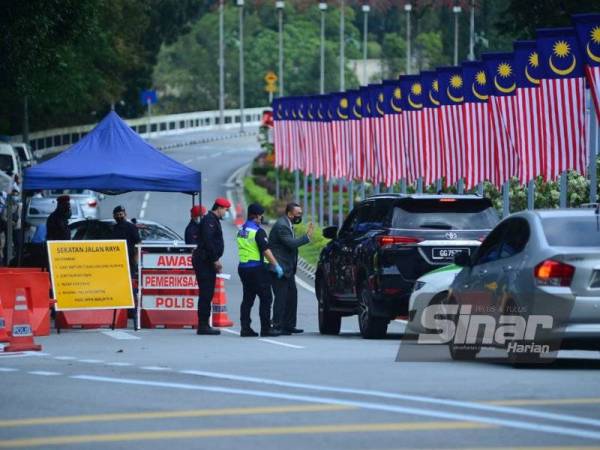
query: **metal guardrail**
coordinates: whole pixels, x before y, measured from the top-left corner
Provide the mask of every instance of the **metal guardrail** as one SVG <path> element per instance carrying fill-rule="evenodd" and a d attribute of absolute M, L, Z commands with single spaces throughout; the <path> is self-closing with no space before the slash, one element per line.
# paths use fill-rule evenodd
<path fill-rule="evenodd" d="M 135 119 L 125 120 L 132 129 L 143 137 L 148 138 L 170 135 L 187 133 L 191 131 L 198 131 L 225 130 L 239 127 L 240 121 L 240 113 L 239 109 L 224 110 L 223 123 L 220 122 L 220 111 L 203 111 L 187 113 L 146 117 Z M 29 133 L 30 145 L 37 156 L 58 152 L 77 142 L 96 126 L 96 124 L 85 125 L 53 129 Z M 267 107 L 244 109 L 244 125 L 255 126 L 260 124 L 263 112 Z M 21 142 L 22 136 L 13 136 L 11 140 L 15 142 Z"/>

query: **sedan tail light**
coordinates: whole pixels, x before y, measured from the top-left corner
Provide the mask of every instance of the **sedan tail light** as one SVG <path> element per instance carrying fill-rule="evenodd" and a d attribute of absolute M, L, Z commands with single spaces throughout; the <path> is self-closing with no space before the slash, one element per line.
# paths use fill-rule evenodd
<path fill-rule="evenodd" d="M 392 246 L 397 245 L 413 245 L 418 243 L 422 241 L 422 239 L 416 237 L 402 236 L 378 236 L 377 241 L 380 247 L 383 248 Z"/>
<path fill-rule="evenodd" d="M 556 260 L 548 259 L 543 261 L 536 266 L 534 270 L 534 275 L 538 285 L 551 286 L 570 286 L 573 277 L 575 272 L 575 267 Z"/>
<path fill-rule="evenodd" d="M 90 207 L 96 207 L 97 205 L 97 201 L 95 200 L 91 200 L 87 202 L 87 205 Z"/>

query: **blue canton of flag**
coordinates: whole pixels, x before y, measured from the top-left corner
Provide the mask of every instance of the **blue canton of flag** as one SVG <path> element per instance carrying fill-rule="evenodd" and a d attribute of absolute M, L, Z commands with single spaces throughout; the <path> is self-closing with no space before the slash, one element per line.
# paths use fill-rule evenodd
<path fill-rule="evenodd" d="M 532 87 L 536 87 L 540 85 L 541 69 L 539 61 L 539 54 L 537 50 L 537 46 L 535 41 L 518 41 L 514 43 L 514 61 L 515 77 L 517 88 Z"/>
<path fill-rule="evenodd" d="M 597 117 L 600 117 L 600 14 L 583 14 L 573 16 L 573 19 L 577 33 L 579 43 L 585 56 L 586 66 L 585 68 L 586 76 L 590 85 Z"/>

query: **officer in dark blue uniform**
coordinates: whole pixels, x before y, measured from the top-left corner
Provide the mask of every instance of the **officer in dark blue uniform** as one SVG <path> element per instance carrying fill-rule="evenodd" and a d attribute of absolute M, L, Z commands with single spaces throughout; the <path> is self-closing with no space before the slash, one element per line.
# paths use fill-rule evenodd
<path fill-rule="evenodd" d="M 231 205 L 227 199 L 217 198 L 211 210 L 202 219 L 200 223 L 200 231 L 198 245 L 194 252 L 192 261 L 196 274 L 199 289 L 198 306 L 198 324 L 197 335 L 219 335 L 220 331 L 211 327 L 209 323 L 211 312 L 211 304 L 215 289 L 216 275 L 222 271 L 222 266 L 220 259 L 224 252 L 224 244 L 222 230 L 220 222 L 224 217 Z"/>
<path fill-rule="evenodd" d="M 112 237 L 115 239 L 125 239 L 127 245 L 130 269 L 130 274 L 133 278 L 137 272 L 138 253 L 135 245 L 140 243 L 141 239 L 137 228 L 133 223 L 126 220 L 126 211 L 124 207 L 118 204 L 113 210 L 113 218 L 116 220 L 112 230 Z"/>
<path fill-rule="evenodd" d="M 191 218 L 185 230 L 185 243 L 188 245 L 197 245 L 200 231 L 200 223 L 202 216 L 204 216 L 207 210 L 201 205 L 196 205 L 191 208 L 190 213 Z"/>

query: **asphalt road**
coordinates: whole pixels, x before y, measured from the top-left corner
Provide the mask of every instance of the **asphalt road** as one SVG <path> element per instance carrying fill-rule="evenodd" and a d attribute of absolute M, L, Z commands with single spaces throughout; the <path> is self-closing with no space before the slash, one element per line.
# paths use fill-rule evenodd
<path fill-rule="evenodd" d="M 37 339 L 44 347 L 41 353 L 0 355 L 0 448 L 38 447 L 47 449 L 192 448 L 266 450 L 440 448 L 600 448 L 600 365 L 594 353 L 570 353 L 554 365 L 518 370 L 504 364 L 443 362 L 431 363 L 395 362 L 403 326 L 393 322 L 389 338 L 379 341 L 362 340 L 357 333 L 356 318 L 345 318 L 338 338 L 318 335 L 315 296 L 308 288 L 299 288 L 298 326 L 306 330 L 305 334 L 267 339 L 238 337 L 241 287 L 237 274 L 233 224 L 224 224 L 226 244 L 225 271 L 233 275 L 227 286 L 229 312 L 236 325 L 217 336 L 196 336 L 192 330 L 72 330 Z M 167 154 L 203 172 L 205 205 L 227 192 L 226 182 L 231 173 L 249 162 L 259 149 L 254 136 L 173 148 Z M 109 218 L 113 205 L 124 204 L 130 217 L 142 217 L 164 223 L 182 234 L 189 217 L 190 197 L 182 194 L 131 193 L 103 200 L 101 207 L 102 215 Z M 161 138 L 161 144 L 186 138 Z"/>

